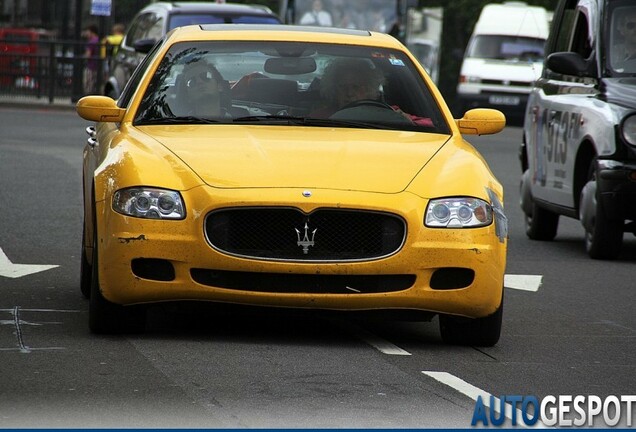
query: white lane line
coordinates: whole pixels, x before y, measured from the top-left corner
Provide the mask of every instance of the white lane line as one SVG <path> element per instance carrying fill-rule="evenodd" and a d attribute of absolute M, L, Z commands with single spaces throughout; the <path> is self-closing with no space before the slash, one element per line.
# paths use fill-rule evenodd
<path fill-rule="evenodd" d="M 46 309 L 42 309 L 24 308 L 20 307 L 21 312 L 22 311 L 33 312 L 50 312 L 71 313 L 79 313 L 82 311 L 78 310 L 68 310 Z M 12 309 L 0 309 L 0 312 L 12 312 L 16 309 L 14 308 L 10 308 Z"/>
<path fill-rule="evenodd" d="M 349 331 L 357 337 L 381 352 L 388 355 L 393 355 L 410 356 L 410 353 L 395 345 L 369 332 L 358 327 L 352 327 L 348 326 Z"/>
<path fill-rule="evenodd" d="M 35 308 L 31 309 L 25 309 L 18 306 L 9 309 L 0 309 L 0 313 L 8 313 L 12 316 L 10 320 L 0 319 L 0 326 L 5 325 L 9 325 L 14 327 L 14 334 L 16 338 L 16 343 L 17 347 L 10 348 L 4 347 L 0 347 L 0 352 L 13 351 L 17 351 L 26 354 L 38 351 L 65 350 L 67 348 L 61 347 L 32 347 L 26 344 L 23 331 L 23 326 L 34 326 L 57 325 L 64 324 L 61 322 L 48 321 L 42 322 L 27 321 L 22 319 L 22 312 L 31 312 L 48 313 L 52 312 L 71 313 L 79 313 L 79 310 L 68 310 L 46 309 Z"/>
<path fill-rule="evenodd" d="M 58 265 L 43 265 L 21 264 L 13 264 L 0 247 L 0 276 L 12 278 L 16 278 L 58 267 Z"/>
<path fill-rule="evenodd" d="M 537 292 L 542 283 L 542 275 L 514 275 L 504 274 L 504 287 L 514 289 L 535 292 Z"/>
<path fill-rule="evenodd" d="M 388 355 L 397 355 L 410 356 L 411 353 L 375 335 L 360 328 L 354 328 L 349 326 L 348 330 L 356 336 L 381 352 Z M 508 288 L 536 292 L 541 284 L 543 275 L 510 275 L 506 274 L 504 277 L 504 286 Z"/>
<path fill-rule="evenodd" d="M 474 386 L 463 380 L 447 372 L 427 371 L 422 371 L 422 373 L 433 378 L 438 381 L 454 389 L 475 401 L 481 396 L 483 404 L 488 407 L 490 407 L 490 402 L 491 394 Z M 505 403 L 505 416 L 512 421 L 512 412 L 513 408 L 511 404 Z M 495 407 L 491 407 L 498 413 L 501 414 L 500 408 L 501 402 L 499 398 L 494 398 Z M 517 425 L 520 425 L 520 419 L 522 419 L 523 414 L 521 410 L 515 408 L 516 412 Z M 546 427 L 539 420 L 533 428 L 541 428 Z"/>

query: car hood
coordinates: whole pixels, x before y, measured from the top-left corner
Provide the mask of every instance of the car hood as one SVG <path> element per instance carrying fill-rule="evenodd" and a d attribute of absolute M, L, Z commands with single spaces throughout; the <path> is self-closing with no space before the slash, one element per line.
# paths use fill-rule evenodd
<path fill-rule="evenodd" d="M 170 127 L 147 126 L 139 128 L 167 148 L 185 163 L 208 185 L 219 188 L 318 188 L 392 193 L 403 191 L 448 139 L 448 135 L 432 134 L 398 131 L 273 126 L 205 125 Z"/>
<path fill-rule="evenodd" d="M 636 78 L 632 77 L 627 77 L 625 78 L 608 78 L 602 80 L 600 88 L 602 98 L 611 103 L 615 103 L 628 108 L 636 108 Z"/>

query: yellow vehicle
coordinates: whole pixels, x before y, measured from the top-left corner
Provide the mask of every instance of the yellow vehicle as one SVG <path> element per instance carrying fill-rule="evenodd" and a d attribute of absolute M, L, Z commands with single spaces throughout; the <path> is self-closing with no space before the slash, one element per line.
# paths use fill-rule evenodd
<path fill-rule="evenodd" d="M 425 71 L 405 47 L 389 35 L 365 31 L 300 27 L 220 24 L 182 27 L 169 32 L 144 59 L 117 101 L 105 96 L 86 96 L 77 102 L 78 115 L 97 124 L 88 127 L 89 139 L 84 151 L 84 216 L 81 289 L 89 301 L 90 330 L 99 334 L 141 330 L 145 322 L 144 305 L 158 302 L 192 300 L 272 307 L 349 311 L 418 312 L 424 320 L 439 314 L 443 340 L 459 344 L 494 345 L 500 336 L 503 302 L 503 280 L 506 261 L 507 221 L 502 209 L 503 189 L 481 156 L 461 135 L 497 133 L 505 126 L 505 116 L 496 110 L 474 109 L 456 121 Z M 364 99 L 344 102 L 341 96 L 357 94 L 366 86 Z M 338 64 L 350 66 L 334 74 Z"/>

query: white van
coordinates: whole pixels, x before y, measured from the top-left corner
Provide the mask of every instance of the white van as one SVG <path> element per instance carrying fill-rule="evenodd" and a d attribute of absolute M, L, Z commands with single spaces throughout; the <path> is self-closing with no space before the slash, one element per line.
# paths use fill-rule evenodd
<path fill-rule="evenodd" d="M 544 7 L 529 6 L 524 2 L 514 1 L 501 4 L 488 4 L 483 8 L 467 47 L 462 64 L 457 92 L 461 113 L 476 107 L 489 107 L 498 109 L 505 113 L 508 118 L 522 119 L 528 96 L 534 83 L 541 75 L 543 63 L 544 46 L 548 36 L 551 15 Z"/>

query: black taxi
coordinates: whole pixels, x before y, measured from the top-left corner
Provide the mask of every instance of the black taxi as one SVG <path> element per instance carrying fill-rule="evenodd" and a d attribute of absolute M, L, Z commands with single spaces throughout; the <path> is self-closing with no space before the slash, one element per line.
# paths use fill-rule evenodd
<path fill-rule="evenodd" d="M 526 107 L 520 156 L 522 172 L 520 192 L 527 236 L 535 240 L 553 240 L 556 236 L 560 215 L 578 219 L 584 228 L 586 249 L 590 257 L 597 259 L 614 259 L 619 256 L 625 233 L 636 234 L 636 4 L 633 0 L 560 0 L 555 11 L 542 74 L 531 93 Z"/>

